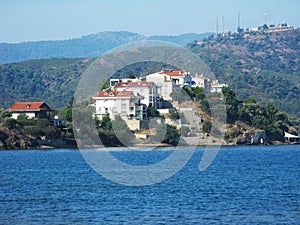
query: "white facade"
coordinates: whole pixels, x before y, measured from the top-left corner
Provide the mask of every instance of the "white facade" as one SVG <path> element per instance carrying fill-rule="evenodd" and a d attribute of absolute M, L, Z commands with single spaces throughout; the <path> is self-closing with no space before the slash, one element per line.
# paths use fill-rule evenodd
<path fill-rule="evenodd" d="M 219 83 L 219 81 L 217 80 L 212 80 L 211 85 L 211 93 L 216 93 L 214 92 L 221 93 L 223 88 L 226 87 L 228 87 L 228 85 L 224 83 Z"/>
<path fill-rule="evenodd" d="M 29 119 L 36 118 L 36 113 L 34 112 L 29 112 L 19 113 L 16 112 L 12 113 L 12 114 L 11 118 L 15 119 L 19 118 L 17 117 L 22 114 L 23 115 L 24 115 Z"/>
<path fill-rule="evenodd" d="M 142 104 L 144 104 L 148 106 L 148 107 L 152 106 L 156 108 L 160 108 L 160 105 L 158 101 L 158 93 L 157 86 L 155 83 L 151 82 L 129 82 L 125 83 L 121 83 L 113 89 L 117 91 L 132 91 L 135 96 L 139 97 L 141 105 Z"/>
<path fill-rule="evenodd" d="M 174 90 L 177 87 L 182 87 L 188 85 L 190 86 L 192 82 L 192 78 L 190 75 L 190 73 L 183 70 L 162 70 L 162 71 L 147 75 L 146 77 L 146 81 L 149 82 L 153 82 L 157 85 L 158 89 L 158 95 L 160 95 L 165 100 L 170 101 L 173 99 L 169 96 Z"/>
<path fill-rule="evenodd" d="M 147 105 L 139 103 L 139 98 L 134 95 L 132 91 L 102 91 L 96 96 L 92 99 L 96 100 L 95 105 L 96 110 L 94 115 L 101 119 L 105 114 L 109 114 L 113 120 L 116 115 L 120 115 L 124 120 L 133 119 L 143 120 L 147 118 Z"/>
<path fill-rule="evenodd" d="M 95 115 L 101 118 L 104 115 L 108 113 L 113 119 L 116 114 L 120 114 L 122 118 L 126 118 L 128 117 L 130 113 L 130 109 L 129 108 L 131 103 L 137 103 L 138 101 L 137 97 L 133 95 L 133 92 L 127 91 L 122 92 L 114 91 L 102 91 L 96 96 L 92 98 L 97 101 L 95 103 L 96 110 Z"/>
<path fill-rule="evenodd" d="M 192 76 L 192 86 L 190 86 L 194 88 L 197 87 L 203 88 L 203 90 L 208 90 L 210 87 L 210 79 L 205 77 L 202 75 L 200 75 L 196 74 Z"/>

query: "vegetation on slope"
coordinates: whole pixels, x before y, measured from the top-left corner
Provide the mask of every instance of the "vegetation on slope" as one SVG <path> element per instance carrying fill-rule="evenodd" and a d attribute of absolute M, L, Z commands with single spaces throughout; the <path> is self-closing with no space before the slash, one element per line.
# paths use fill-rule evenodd
<path fill-rule="evenodd" d="M 92 60 L 90 59 L 46 59 L 42 60 L 35 60 L 19 63 L 15 63 L 3 65 L 0 65 L 0 84 L 1 88 L 0 97 L 1 101 L 0 104 L 0 108 L 7 108 L 17 101 L 45 101 L 53 108 L 60 108 L 67 105 L 68 101 L 74 94 L 74 92 L 80 77 Z"/>
<path fill-rule="evenodd" d="M 291 115 L 300 116 L 300 106 L 299 102 L 300 96 L 300 29 L 290 30 L 292 31 L 274 32 L 270 33 L 262 32 L 251 32 L 229 33 L 224 36 L 220 34 L 216 37 L 211 36 L 203 41 L 190 43 L 188 47 L 202 58 L 210 67 L 218 79 L 229 84 L 229 85 L 236 93 L 240 100 L 244 100 L 250 97 L 254 97 L 260 102 L 264 103 L 271 102 L 280 109 L 285 111 Z"/>

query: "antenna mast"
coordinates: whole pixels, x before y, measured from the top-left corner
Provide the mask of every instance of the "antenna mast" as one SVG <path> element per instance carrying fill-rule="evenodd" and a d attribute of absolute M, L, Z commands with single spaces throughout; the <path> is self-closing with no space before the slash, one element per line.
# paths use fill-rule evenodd
<path fill-rule="evenodd" d="M 218 17 L 217 15 L 216 22 L 216 34 L 218 37 L 218 28 L 219 30 L 218 25 Z"/>
<path fill-rule="evenodd" d="M 224 16 L 222 16 L 222 23 L 223 35 L 225 34 L 225 29 L 224 20 Z"/>

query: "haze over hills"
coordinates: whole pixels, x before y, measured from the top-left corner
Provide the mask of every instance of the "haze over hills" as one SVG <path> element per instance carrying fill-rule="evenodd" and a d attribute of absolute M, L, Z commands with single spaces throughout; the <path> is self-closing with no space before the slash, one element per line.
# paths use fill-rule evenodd
<path fill-rule="evenodd" d="M 14 43 L 0 43 L 0 64 L 16 62 L 20 62 L 33 59 L 65 58 L 74 58 L 97 57 L 110 50 L 123 44 L 144 40 L 158 40 L 171 42 L 183 46 L 195 40 L 200 40 L 212 34 L 210 33 L 197 34 L 193 33 L 185 34 L 174 36 L 170 35 L 152 36 L 147 37 L 139 34 L 125 31 L 117 31 L 115 32 L 102 32 L 95 34 L 87 35 L 72 39 L 64 40 L 43 41 Z"/>

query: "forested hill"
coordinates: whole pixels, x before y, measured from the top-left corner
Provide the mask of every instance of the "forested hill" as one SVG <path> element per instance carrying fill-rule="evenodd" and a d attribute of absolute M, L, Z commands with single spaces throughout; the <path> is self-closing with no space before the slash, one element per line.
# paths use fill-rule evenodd
<path fill-rule="evenodd" d="M 73 96 L 79 80 L 81 76 L 93 60 L 94 59 L 89 58 L 85 59 L 50 59 L 34 60 L 23 62 L 0 65 L 0 108 L 7 108 L 17 101 L 46 101 L 53 109 L 59 109 L 67 105 L 69 100 Z"/>
<path fill-rule="evenodd" d="M 170 35 L 160 36 L 152 36 L 148 37 L 135 33 L 123 31 L 117 32 L 103 32 L 84 36 L 77 38 L 67 40 L 47 41 L 25 42 L 12 44 L 8 43 L 0 43 L 0 64 L 16 62 L 20 62 L 33 59 L 66 58 L 74 58 L 97 57 L 110 50 L 123 44 L 144 40 L 158 40 L 171 42 L 183 46 L 195 40 L 200 40 L 210 35 L 211 33 L 196 34 L 194 33 L 185 34 L 174 36 Z"/>
<path fill-rule="evenodd" d="M 201 57 L 211 68 L 215 75 L 220 81 L 228 83 L 231 88 L 235 91 L 240 100 L 244 100 L 248 97 L 254 97 L 263 102 L 272 102 L 279 108 L 292 115 L 296 115 L 300 118 L 300 106 L 299 102 L 300 96 L 300 28 L 288 31 L 270 32 L 263 30 L 259 32 L 251 32 L 229 33 L 224 36 L 220 35 L 217 37 L 210 37 L 199 42 L 195 42 L 188 44 L 189 48 Z"/>

